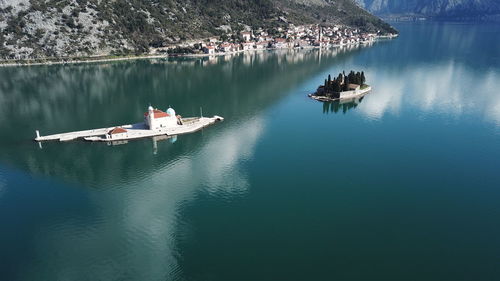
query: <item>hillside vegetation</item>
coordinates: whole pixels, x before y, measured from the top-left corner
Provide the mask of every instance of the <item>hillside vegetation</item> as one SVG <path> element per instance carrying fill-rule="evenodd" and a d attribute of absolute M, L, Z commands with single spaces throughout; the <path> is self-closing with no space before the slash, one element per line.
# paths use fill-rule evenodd
<path fill-rule="evenodd" d="M 184 0 L 8 0 L 0 0 L 0 59 L 19 59 L 137 54 L 147 53 L 152 48 L 172 45 L 186 40 L 204 38 L 215 35 L 236 34 L 241 30 L 263 28 L 269 30 L 287 26 L 290 22 L 297 25 L 314 23 L 329 24 L 341 24 L 358 27 L 363 30 L 371 31 L 396 32 L 391 26 L 360 8 L 350 0 Z"/>

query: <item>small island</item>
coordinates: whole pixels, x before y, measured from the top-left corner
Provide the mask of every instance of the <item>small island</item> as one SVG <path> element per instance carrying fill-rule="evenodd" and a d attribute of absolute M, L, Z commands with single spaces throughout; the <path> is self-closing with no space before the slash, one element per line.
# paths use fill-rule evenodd
<path fill-rule="evenodd" d="M 357 72 L 351 71 L 347 76 L 344 71 L 332 80 L 331 75 L 328 75 L 328 79 L 326 79 L 323 85 L 319 86 L 314 94 L 309 94 L 309 97 L 319 101 L 333 101 L 338 100 L 351 99 L 361 97 L 368 93 L 371 89 L 370 85 L 365 84 L 366 80 L 364 72 Z"/>

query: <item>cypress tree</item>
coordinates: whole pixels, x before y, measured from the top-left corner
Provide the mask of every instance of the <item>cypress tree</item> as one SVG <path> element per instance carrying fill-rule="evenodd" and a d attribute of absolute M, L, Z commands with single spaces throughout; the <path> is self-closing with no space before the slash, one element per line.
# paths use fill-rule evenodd
<path fill-rule="evenodd" d="M 335 80 L 334 84 L 333 85 L 333 91 L 336 92 L 340 92 L 341 90 L 340 81 Z"/>
<path fill-rule="evenodd" d="M 348 81 L 349 79 L 350 83 L 355 83 L 355 75 L 353 71 L 351 70 L 348 76 Z"/>
<path fill-rule="evenodd" d="M 361 84 L 364 85 L 366 81 L 365 76 L 363 70 L 361 73 Z"/>
<path fill-rule="evenodd" d="M 346 77 L 343 89 L 344 91 L 348 91 L 349 90 L 349 86 L 348 86 L 350 82 L 350 81 L 349 77 Z"/>
<path fill-rule="evenodd" d="M 341 74 L 340 72 L 337 78 L 337 79 L 339 83 L 339 85 L 342 84 L 343 80 L 342 72 Z"/>

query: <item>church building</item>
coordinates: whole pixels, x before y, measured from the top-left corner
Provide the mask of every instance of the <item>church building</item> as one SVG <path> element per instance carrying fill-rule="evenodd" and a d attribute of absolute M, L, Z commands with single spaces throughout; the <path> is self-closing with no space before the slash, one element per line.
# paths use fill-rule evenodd
<path fill-rule="evenodd" d="M 178 126 L 178 119 L 176 115 L 175 110 L 169 107 L 166 112 L 164 112 L 158 109 L 155 109 L 151 106 L 149 106 L 148 111 L 144 113 L 144 119 L 145 123 L 149 128 L 151 130 L 155 130 L 165 128 L 169 128 L 173 127 Z"/>

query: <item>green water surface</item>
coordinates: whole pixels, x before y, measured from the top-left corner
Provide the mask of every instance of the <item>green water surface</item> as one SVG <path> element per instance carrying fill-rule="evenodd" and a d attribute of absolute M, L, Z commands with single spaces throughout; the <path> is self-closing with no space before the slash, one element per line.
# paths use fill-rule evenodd
<path fill-rule="evenodd" d="M 396 40 L 381 41 L 369 47 L 328 50 L 269 51 L 214 58 L 183 58 L 56 66 L 0 68 L 0 280 L 76 280 L 400 280 L 473 281 L 500 280 L 500 42 L 500 25 L 424 23 L 396 25 L 402 35 Z M 36 144 L 33 140 L 35 128 L 46 134 L 139 122 L 149 103 L 162 109 L 172 106 L 184 117 L 203 115 L 222 115 L 226 120 L 196 133 L 161 141 L 143 139 L 120 145 L 78 142 Z M 351 70 L 363 70 L 374 91 L 358 102 L 322 104 L 306 97 L 329 75 Z"/>

